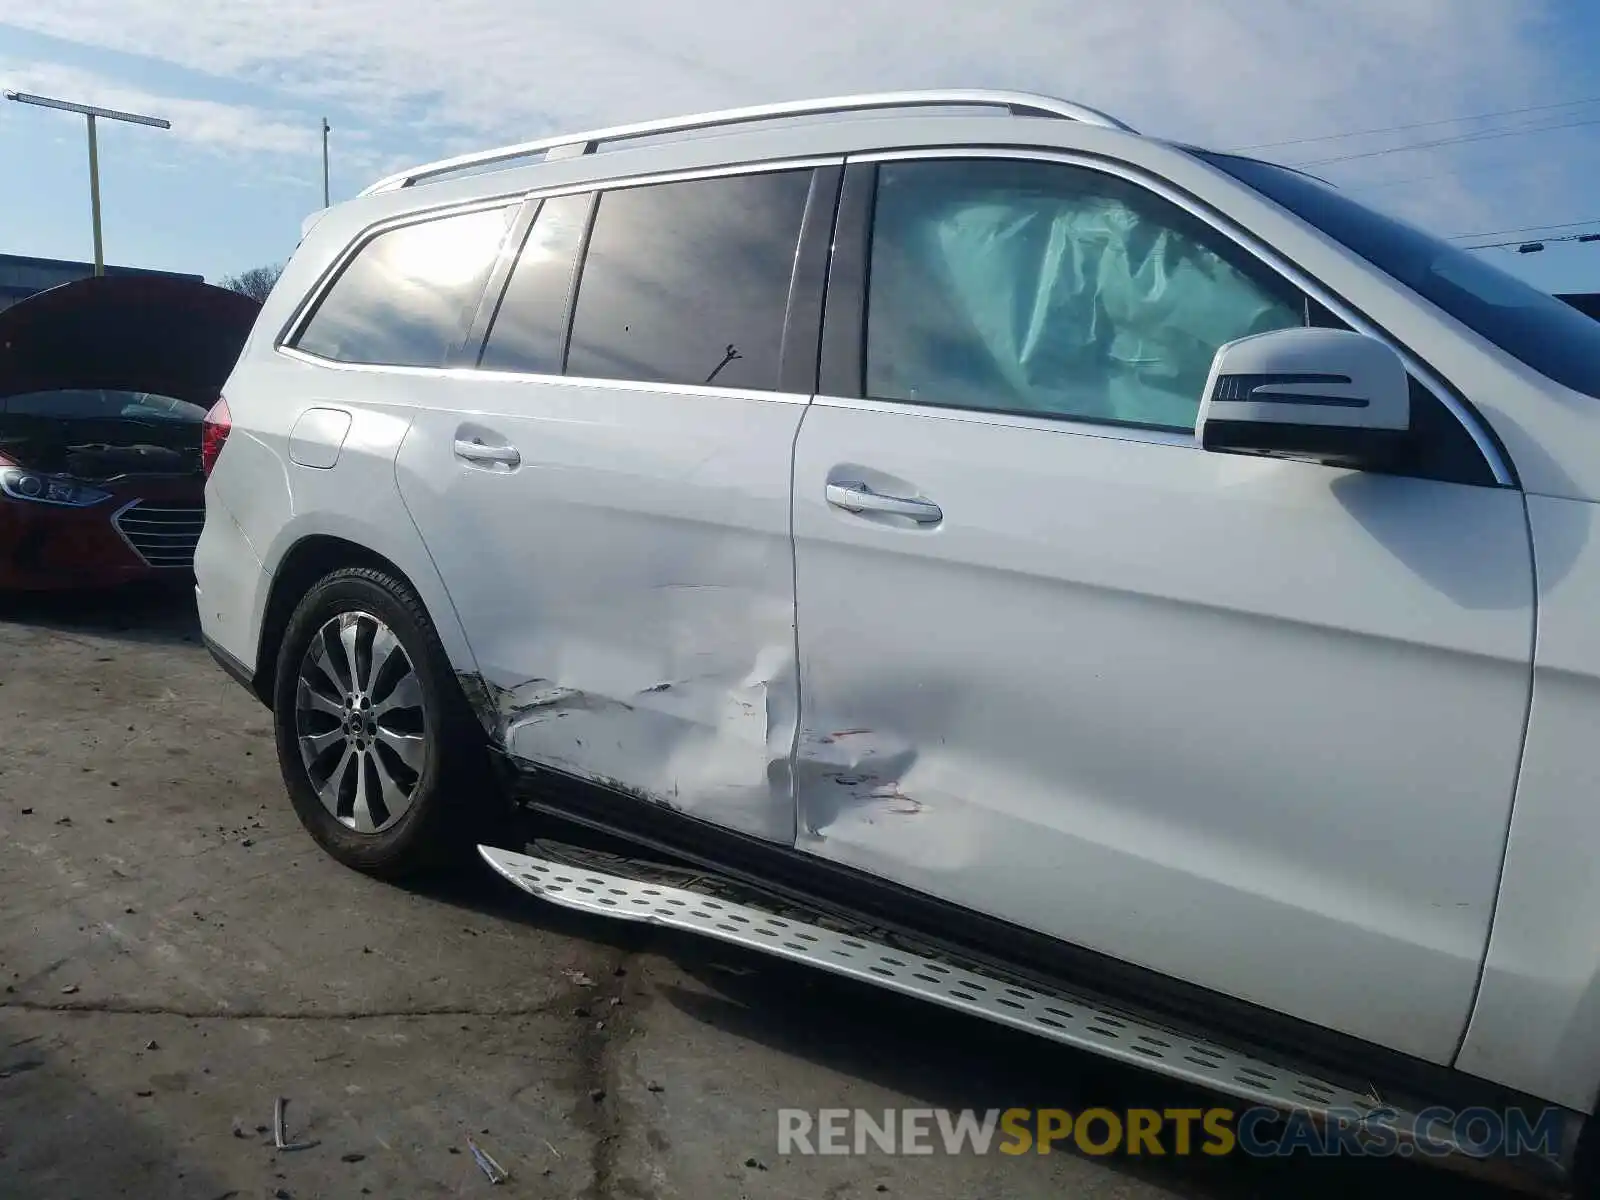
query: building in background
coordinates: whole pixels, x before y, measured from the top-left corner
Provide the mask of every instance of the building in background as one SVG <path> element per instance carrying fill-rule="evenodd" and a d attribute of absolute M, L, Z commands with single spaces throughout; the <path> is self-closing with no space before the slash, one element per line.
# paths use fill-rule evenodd
<path fill-rule="evenodd" d="M 93 275 L 93 263 L 0 254 L 0 311 L 40 291 Z M 104 272 L 108 276 L 155 276 L 203 282 L 203 276 L 119 266 L 107 265 Z"/>

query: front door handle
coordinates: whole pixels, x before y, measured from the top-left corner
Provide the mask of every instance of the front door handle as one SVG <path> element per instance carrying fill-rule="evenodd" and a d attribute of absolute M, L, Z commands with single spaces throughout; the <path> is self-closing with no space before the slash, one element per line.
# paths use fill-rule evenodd
<path fill-rule="evenodd" d="M 521 463 L 520 452 L 513 446 L 491 446 L 478 441 L 457 438 L 454 443 L 454 452 L 457 457 L 469 462 L 498 464 L 515 468 Z"/>
<path fill-rule="evenodd" d="M 852 513 L 877 513 L 906 517 L 920 524 L 934 524 L 943 520 L 942 508 L 931 501 L 887 495 L 873 491 L 868 484 L 860 482 L 830 483 L 826 485 L 825 498 L 830 505 Z"/>

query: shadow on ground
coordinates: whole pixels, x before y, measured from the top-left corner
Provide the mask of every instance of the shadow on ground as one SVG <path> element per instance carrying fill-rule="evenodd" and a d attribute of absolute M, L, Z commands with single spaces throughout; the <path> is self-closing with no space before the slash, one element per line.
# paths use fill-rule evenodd
<path fill-rule="evenodd" d="M 706 1026 L 905 1095 L 928 1107 L 980 1110 L 1013 1108 L 1200 1108 L 1235 1105 L 1226 1098 L 927 1004 L 731 946 L 651 926 L 595 918 L 534 900 L 485 869 L 459 873 L 422 889 L 430 898 L 523 925 L 631 952 L 646 952 L 667 958 L 699 987 L 665 983 L 655 987 L 657 997 Z M 1361 1194 L 1372 1200 L 1491 1200 L 1513 1194 L 1456 1173 L 1399 1161 L 1336 1159 L 1251 1159 L 1237 1154 L 1224 1159 L 1120 1156 L 1116 1170 L 1187 1195 L 1222 1198 L 1295 1196 L 1315 1200 Z M 819 1026 L 817 1013 L 829 1014 L 825 1028 Z"/>
<path fill-rule="evenodd" d="M 148 1104 L 135 1095 L 113 1097 L 92 1092 L 67 1056 L 66 1039 L 22 1035 L 5 1020 L 0 1018 L 0 1197 L 42 1197 L 162 1196 L 177 1200 L 212 1200 L 225 1193 L 223 1182 L 195 1165 L 193 1156 L 180 1153 L 148 1118 L 142 1119 L 136 1110 Z M 4 1137 L 4 1130 L 29 1129 L 27 1138 Z M 40 1122 L 39 1113 L 48 1113 L 51 1119 Z"/>
<path fill-rule="evenodd" d="M 956 1109 L 1060 1108 L 1075 1112 L 1091 1109 L 1249 1107 L 1236 1101 L 928 1004 L 735 948 L 670 933 L 653 948 L 670 957 L 707 990 L 664 987 L 663 998 L 698 1021 L 910 1096 L 930 1107 Z M 1117 1156 L 1117 1170 L 1188 1195 L 1224 1197 L 1257 1196 L 1333 1200 L 1355 1194 L 1411 1200 L 1486 1200 L 1507 1195 L 1503 1190 L 1447 1172 L 1396 1161 L 1321 1159 L 1254 1160 L 1238 1154 L 1226 1158 Z M 818 1036 L 816 1013 L 830 1013 L 826 1036 Z"/>
<path fill-rule="evenodd" d="M 201 643 L 192 579 L 179 582 L 130 585 L 114 589 L 43 593 L 0 593 L 0 622 L 39 628 L 58 633 L 100 635 L 156 644 Z"/>

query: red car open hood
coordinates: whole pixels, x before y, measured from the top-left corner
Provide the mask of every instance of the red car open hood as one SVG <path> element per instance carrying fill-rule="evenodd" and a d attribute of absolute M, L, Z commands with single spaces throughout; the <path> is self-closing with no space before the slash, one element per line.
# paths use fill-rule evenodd
<path fill-rule="evenodd" d="M 91 277 L 46 290 L 0 312 L 0 397 L 68 389 L 100 389 L 155 393 L 209 408 L 217 399 L 259 312 L 259 303 L 234 291 L 194 281 L 157 276 Z"/>

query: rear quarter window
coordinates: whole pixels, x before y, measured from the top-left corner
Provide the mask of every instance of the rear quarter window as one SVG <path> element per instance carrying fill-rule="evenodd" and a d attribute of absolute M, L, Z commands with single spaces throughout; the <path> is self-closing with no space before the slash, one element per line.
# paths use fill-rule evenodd
<path fill-rule="evenodd" d="M 566 371 L 569 376 L 773 391 L 778 387 L 783 331 L 801 225 L 812 177 L 808 169 L 622 187 L 601 194 L 579 279 Z"/>
<path fill-rule="evenodd" d="M 469 333 L 475 310 L 515 212 L 515 205 L 419 221 L 380 232 L 362 245 L 317 304 L 305 326 L 291 344 L 298 350 L 339 363 L 440 368 L 449 364 Z"/>

